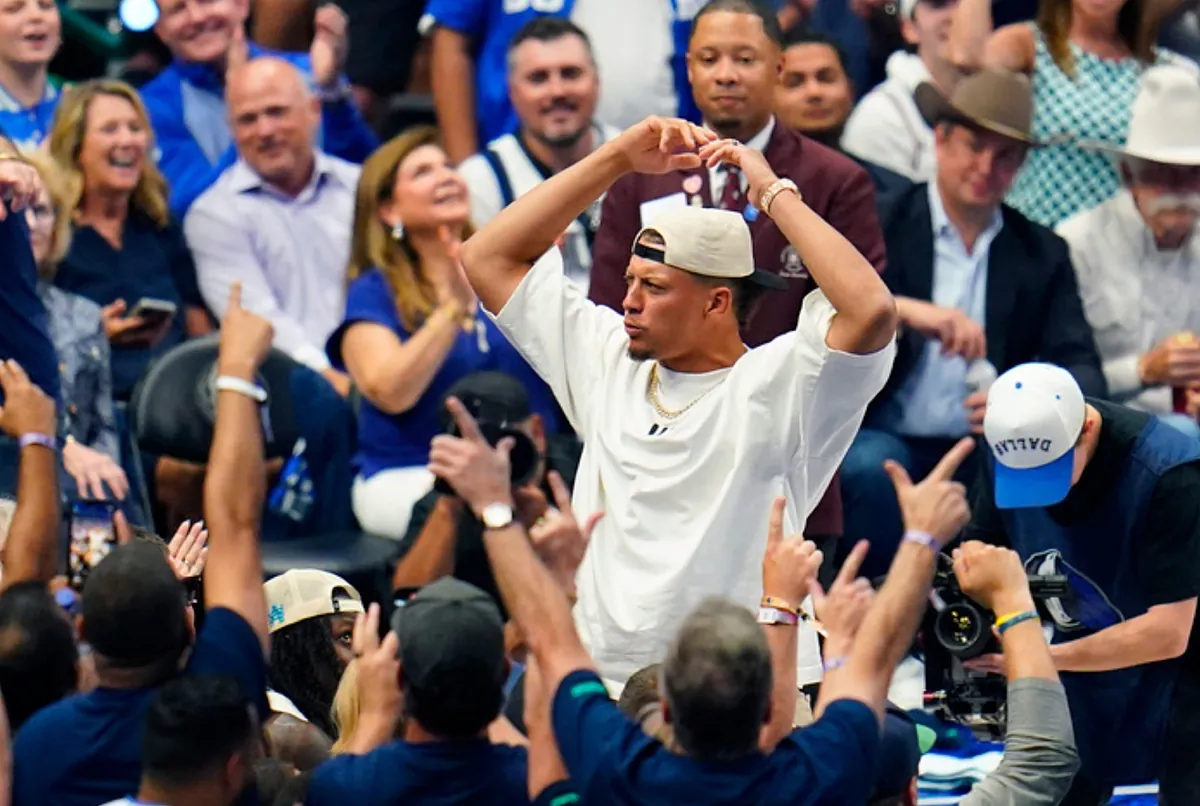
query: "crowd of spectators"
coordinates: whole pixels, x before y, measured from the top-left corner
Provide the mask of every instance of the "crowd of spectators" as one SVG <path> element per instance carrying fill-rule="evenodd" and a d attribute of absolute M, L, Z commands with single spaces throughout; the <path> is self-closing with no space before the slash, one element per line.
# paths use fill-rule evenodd
<path fill-rule="evenodd" d="M 428 0 L 388 13 L 382 0 L 323 6 L 235 0 L 159 0 L 155 32 L 171 61 L 138 87 L 109 76 L 64 85 L 49 74 L 64 32 L 53 0 L 13 0 L 0 6 L 0 493 L 6 511 L 0 601 L 0 686 L 7 716 L 0 793 L 17 806 L 400 803 L 916 803 L 918 729 L 887 693 L 922 619 L 937 554 L 946 547 L 962 590 L 998 616 L 1034 609 L 1022 562 L 1011 550 L 960 540 L 970 495 L 988 480 L 983 421 L 995 378 L 1030 361 L 1063 367 L 1088 400 L 1124 404 L 1200 441 L 1200 66 L 1162 43 L 1190 5 L 1144 0 L 899 0 Z M 605 552 L 606 579 L 582 564 L 600 513 L 573 510 L 571 495 L 587 454 L 603 333 L 556 345 L 552 371 L 511 319 L 570 317 L 546 296 L 495 306 L 463 263 L 477 231 L 506 225 L 505 209 L 599 152 L 623 155 L 643 119 L 686 119 L 753 151 L 884 280 L 900 323 L 887 380 L 810 501 L 750 513 L 694 579 L 672 564 L 675 547 Z M 756 268 L 775 277 L 779 292 L 736 295 L 740 341 L 754 349 L 793 332 L 819 289 L 812 263 L 764 210 L 749 171 L 719 160 L 677 170 L 626 172 L 565 226 L 552 249 L 574 305 L 629 312 L 635 283 L 626 267 L 645 227 L 687 208 L 721 208 L 746 222 Z M 1068 704 L 1045 638 L 1032 621 L 998 634 L 1009 698 L 1005 760 L 965 804 L 1084 804 Z M 148 446 L 134 414 L 150 372 L 200 343 L 213 349 L 204 380 L 212 444 L 205 463 Z M 388 540 L 388 565 L 360 581 L 301 564 L 262 582 L 274 517 L 291 522 L 291 534 L 364 533 Z M 112 545 L 79 586 L 67 579 L 77 520 L 97 501 L 111 505 Z M 385 131 L 386 96 L 427 74 L 435 124 Z M 629 462 L 631 501 L 668 483 L 673 463 L 696 460 L 685 445 L 666 463 Z M 793 604 L 800 624 L 755 621 L 746 591 Z M 1200 595 L 1200 542 L 1172 570 L 1178 599 Z M 278 396 L 304 425 L 302 438 L 276 446 L 269 415 Z M 601 639 L 596 597 L 637 616 L 619 640 Z M 509 498 L 518 517 L 495 528 L 484 510 Z M 301 380 L 264 392 L 270 360 Z M 1200 656 L 1186 641 L 1168 658 Z"/>

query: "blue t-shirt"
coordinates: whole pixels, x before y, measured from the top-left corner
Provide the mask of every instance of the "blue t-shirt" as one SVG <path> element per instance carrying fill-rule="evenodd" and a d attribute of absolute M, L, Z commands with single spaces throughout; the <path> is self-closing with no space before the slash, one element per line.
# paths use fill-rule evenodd
<path fill-rule="evenodd" d="M 12 359 L 21 364 L 33 382 L 52 398 L 59 398 L 60 382 L 57 357 L 49 332 L 46 310 L 37 292 L 37 271 L 30 244 L 29 233 L 23 212 L 14 213 L 10 210 L 0 225 L 0 359 Z M 4 397 L 0 391 L 0 403 Z"/>
<path fill-rule="evenodd" d="M 875 715 L 865 704 L 843 699 L 830 704 L 818 721 L 784 739 L 770 755 L 755 753 L 728 763 L 704 763 L 670 752 L 619 711 L 596 673 L 582 670 L 568 675 L 557 690 L 553 704 L 553 726 L 560 751 L 577 792 L 589 806 L 657 804 L 780 806 L 845 806 L 866 803 L 873 786 L 880 727 Z"/>
<path fill-rule="evenodd" d="M 125 690 L 102 688 L 63 700 L 35 714 L 18 732 L 13 743 L 13 806 L 94 806 L 137 792 L 141 774 L 141 740 L 144 720 L 157 687 Z M 183 674 L 233 677 L 240 682 L 245 693 L 257 706 L 260 716 L 270 713 L 266 702 L 267 668 L 260 642 L 248 623 L 233 611 L 219 607 L 208 612 Z"/>
<path fill-rule="evenodd" d="M 364 806 L 418 803 L 422 806 L 464 806 L 485 803 L 491 806 L 529 806 L 527 753 L 524 748 L 491 744 L 486 738 L 468 741 L 416 743 L 394 741 L 363 756 L 340 755 L 317 767 L 310 781 L 305 806 Z"/>
<path fill-rule="evenodd" d="M 522 383 L 528 392 L 532 409 L 543 417 L 549 434 L 557 431 L 557 410 L 552 393 L 481 309 L 477 318 L 478 329 L 469 333 L 461 332 L 423 395 L 412 408 L 398 415 L 388 414 L 363 399 L 358 418 L 358 450 L 353 461 L 357 470 L 365 479 L 382 470 L 427 465 L 431 440 L 445 429 L 443 400 L 450 387 L 460 379 L 475 372 L 496 371 L 507 373 Z M 348 288 L 344 321 L 330 337 L 326 348 L 332 365 L 340 371 L 346 370 L 342 354 L 342 340 L 349 326 L 361 322 L 375 323 L 390 328 L 403 342 L 412 335 L 401 323 L 389 284 L 380 271 L 372 270 L 353 281 Z"/>
<path fill-rule="evenodd" d="M 124 401 L 151 361 L 186 339 L 184 306 L 205 307 L 197 283 L 194 262 L 180 229 L 173 223 L 162 229 L 141 212 L 131 212 L 125 224 L 121 249 L 117 249 L 90 226 L 80 227 L 74 233 L 69 252 L 56 271 L 53 284 L 67 291 L 81 295 L 104 307 L 118 299 L 124 299 L 129 312 L 143 296 L 175 303 L 178 309 L 168 333 L 153 348 L 112 346 L 111 363 L 113 397 Z"/>
<path fill-rule="evenodd" d="M 30 106 L 25 106 L 0 85 L 0 128 L 14 143 L 22 151 L 32 150 L 39 147 L 48 137 L 53 119 L 60 97 L 59 90 L 47 79 L 41 100 Z"/>

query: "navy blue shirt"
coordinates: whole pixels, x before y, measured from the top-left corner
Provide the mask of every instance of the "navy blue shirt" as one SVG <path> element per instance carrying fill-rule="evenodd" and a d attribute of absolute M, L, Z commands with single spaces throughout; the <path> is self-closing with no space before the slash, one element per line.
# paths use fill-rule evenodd
<path fill-rule="evenodd" d="M 520 381 L 527 390 L 533 411 L 541 415 L 550 434 L 557 431 L 558 416 L 553 394 L 485 313 L 479 310 L 475 331 L 461 332 L 425 392 L 412 408 L 397 415 L 388 414 L 366 400 L 362 402 L 358 419 L 358 450 L 353 463 L 365 479 L 382 470 L 427 465 L 431 440 L 445 429 L 443 400 L 453 383 L 470 374 L 483 371 L 503 371 Z M 342 351 L 342 340 L 348 328 L 359 322 L 379 324 L 393 331 L 402 342 L 412 336 L 401 322 L 389 284 L 380 270 L 372 270 L 353 281 L 347 290 L 345 320 L 329 338 L 327 352 L 333 367 L 346 372 Z"/>
<path fill-rule="evenodd" d="M 53 398 L 59 398 L 60 381 L 56 354 L 49 333 L 46 310 L 37 293 L 37 271 L 30 244 L 30 237 L 23 212 L 10 212 L 0 224 L 0 330 L 0 359 L 13 359 L 20 363 L 35 384 Z"/>
<path fill-rule="evenodd" d="M 143 723 L 157 687 L 125 690 L 102 688 L 63 700 L 35 714 L 19 731 L 13 743 L 13 806 L 93 806 L 133 794 L 138 790 L 141 771 L 141 742 Z M 234 677 L 263 716 L 269 713 L 266 701 L 267 668 L 259 640 L 247 622 L 231 610 L 219 608 L 208 612 L 183 674 Z"/>
<path fill-rule="evenodd" d="M 203 307 L 193 261 L 181 231 L 173 222 L 163 229 L 141 212 L 131 211 L 125 224 L 121 249 L 117 249 L 92 227 L 84 225 L 75 231 L 69 252 L 57 269 L 54 282 L 60 288 L 83 296 L 103 307 L 122 298 L 130 312 L 143 297 L 169 301 L 178 308 L 170 329 L 163 339 L 152 348 L 113 346 L 111 352 L 113 395 L 116 400 L 127 400 L 132 389 L 152 360 L 185 340 L 185 306 Z"/>
<path fill-rule="evenodd" d="M 393 806 L 410 803 L 425 806 L 472 806 L 485 803 L 491 806 L 529 806 L 527 753 L 524 748 L 493 744 L 483 738 L 469 741 L 416 743 L 394 741 L 363 756 L 341 755 L 319 766 L 310 780 L 305 806 Z"/>
<path fill-rule="evenodd" d="M 588 806 L 629 806 L 679 804 L 698 806 L 725 804 L 809 806 L 846 806 L 866 803 L 873 787 L 880 728 L 876 715 L 863 703 L 841 699 L 830 704 L 819 720 L 785 738 L 769 756 L 756 752 L 729 763 L 704 763 L 671 752 L 620 712 L 595 672 L 580 670 L 567 676 L 557 690 L 553 704 L 553 723 L 557 743 L 576 790 Z"/>

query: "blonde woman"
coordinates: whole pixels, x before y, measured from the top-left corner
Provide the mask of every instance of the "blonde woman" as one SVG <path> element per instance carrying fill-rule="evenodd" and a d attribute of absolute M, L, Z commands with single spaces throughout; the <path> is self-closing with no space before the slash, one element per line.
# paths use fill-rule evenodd
<path fill-rule="evenodd" d="M 383 145 L 364 163 L 356 195 L 345 319 L 328 341 L 327 350 L 334 369 L 347 372 L 364 398 L 359 414 L 353 508 L 362 528 L 397 540 L 405 536 L 413 504 L 430 490 L 435 480 L 426 468 L 430 442 L 444 427 L 443 396 L 461 377 L 484 370 L 500 370 L 520 379 L 528 388 L 534 410 L 549 420 L 551 432 L 557 420 L 552 395 L 480 308 L 458 260 L 458 246 L 470 233 L 468 192 L 465 182 L 451 164 L 433 127 L 416 127 Z"/>
<path fill-rule="evenodd" d="M 94 80 L 66 89 L 54 119 L 49 142 L 50 154 L 64 173 L 67 208 L 75 228 L 71 246 L 53 278 L 59 288 L 84 296 L 102 307 L 105 332 L 111 347 L 114 398 L 125 401 L 151 359 L 188 338 L 212 330 L 196 282 L 194 265 L 180 230 L 170 218 L 164 179 L 153 163 L 154 139 L 143 104 L 133 88 L 120 81 Z M 174 305 L 175 315 L 136 314 L 140 300 L 152 300 L 162 310 Z"/>
<path fill-rule="evenodd" d="M 58 357 L 67 437 L 62 450 L 63 467 L 74 482 L 75 491 L 68 490 L 68 497 L 126 500 L 129 490 L 128 479 L 120 464 L 120 445 L 113 405 L 109 345 L 105 334 L 100 307 L 92 301 L 52 285 L 56 267 L 69 250 L 70 226 L 64 178 L 51 159 L 42 152 L 31 152 L 25 157 L 38 171 L 40 183 L 32 203 L 24 211 L 30 234 L 30 241 L 38 272 L 38 291 L 47 312 L 50 334 Z M 136 506 L 128 514 L 136 523 L 141 521 Z"/>
<path fill-rule="evenodd" d="M 953 62 L 962 68 L 997 67 L 1030 74 L 1034 92 L 1033 136 L 1041 142 L 1061 140 L 1044 148 L 1031 150 L 1005 201 L 1036 223 L 1052 227 L 1075 213 L 1092 208 L 1111 197 L 1121 186 L 1115 164 L 1106 155 L 1079 147 L 1080 140 L 1108 143 L 1116 148 L 1124 144 L 1142 73 L 1150 65 L 1167 61 L 1189 64 L 1195 70 L 1195 64 L 1180 56 L 1155 47 L 1162 13 L 1152 0 L 1041 0 L 1035 22 L 1010 24 L 992 31 L 991 0 L 960 0 L 950 33 Z"/>

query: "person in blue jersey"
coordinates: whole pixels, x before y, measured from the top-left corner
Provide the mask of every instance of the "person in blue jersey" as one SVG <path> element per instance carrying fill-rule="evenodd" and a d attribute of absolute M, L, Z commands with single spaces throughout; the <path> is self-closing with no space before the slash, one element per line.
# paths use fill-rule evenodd
<path fill-rule="evenodd" d="M 259 526 L 265 491 L 262 426 L 258 403 L 267 393 L 255 384 L 259 368 L 271 348 L 273 331 L 269 323 L 240 308 L 240 291 L 235 287 L 221 330 L 216 379 L 217 399 L 212 449 L 205 485 L 205 522 L 211 529 L 203 585 L 205 620 L 197 632 L 187 592 L 161 547 L 139 540 L 118 546 L 91 571 L 81 598 L 80 631 L 94 658 L 97 688 L 42 709 L 25 723 L 12 746 L 12 806 L 93 806 L 137 792 L 142 772 L 142 740 L 146 716 L 158 689 L 177 677 L 226 676 L 235 679 L 241 695 L 253 705 L 261 722 L 268 714 L 267 689 L 268 613 L 263 586 Z M 258 801 L 252 790 L 239 803 Z"/>
<path fill-rule="evenodd" d="M 242 0 L 160 0 L 155 32 L 172 53 L 174 62 L 141 89 L 159 145 L 159 167 L 171 186 L 171 210 L 179 219 L 191 204 L 237 157 L 224 99 L 225 75 L 254 56 L 275 55 L 293 64 L 311 80 L 322 102 L 322 149 L 331 155 L 357 163 L 363 161 L 376 146 L 376 138 L 361 118 L 351 98 L 349 87 L 340 72 L 347 48 L 345 15 L 335 6 L 326 5 L 316 10 L 316 34 L 309 54 L 275 54 L 246 42 L 244 28 L 248 7 Z"/>
<path fill-rule="evenodd" d="M 457 258 L 459 240 L 470 235 L 468 188 L 462 176 L 451 166 L 433 127 L 416 127 L 386 143 L 364 164 L 356 193 L 344 319 L 328 340 L 327 351 L 334 370 L 347 373 L 361 394 L 352 502 L 354 512 L 364 530 L 400 541 L 405 536 L 414 505 L 433 488 L 434 479 L 426 467 L 431 440 L 444 429 L 442 401 L 454 382 L 479 371 L 500 371 L 515 377 L 529 392 L 533 411 L 542 416 L 548 434 L 558 431 L 557 409 L 550 391 L 480 307 Z"/>
<path fill-rule="evenodd" d="M 38 147 L 47 136 L 59 94 L 49 77 L 49 65 L 61 45 L 61 19 L 55 0 L 12 0 L 0 6 L 0 125 L 19 148 L 24 150 Z"/>
<path fill-rule="evenodd" d="M 632 125 L 649 115 L 679 116 L 698 121 L 700 114 L 693 101 L 685 61 L 692 18 L 704 0 L 430 0 L 420 28 L 432 34 L 433 94 L 439 124 L 451 159 L 458 164 L 496 138 L 518 131 L 519 122 L 509 98 L 510 41 L 530 20 L 542 14 L 568 18 L 585 32 L 591 44 L 603 92 L 600 97 L 597 118 L 621 129 Z"/>
<path fill-rule="evenodd" d="M 1067 370 L 1045 363 L 1025 363 L 1004 372 L 989 389 L 983 427 L 993 460 L 984 463 L 987 483 L 978 486 L 972 521 L 964 537 L 1014 548 L 1030 574 L 1062 575 L 1070 586 L 1070 594 L 1046 600 L 1053 633 L 1050 653 L 1066 690 L 1080 758 L 1080 771 L 1062 804 L 1085 806 L 1107 803 L 1114 786 L 1159 780 L 1161 803 L 1170 806 L 1200 803 L 1200 767 L 1195 760 L 1200 737 L 1200 640 L 1195 619 L 1200 583 L 1200 442 L 1153 415 L 1085 396 Z M 1000 659 L 987 655 L 968 663 L 976 669 L 1000 673 Z"/>

